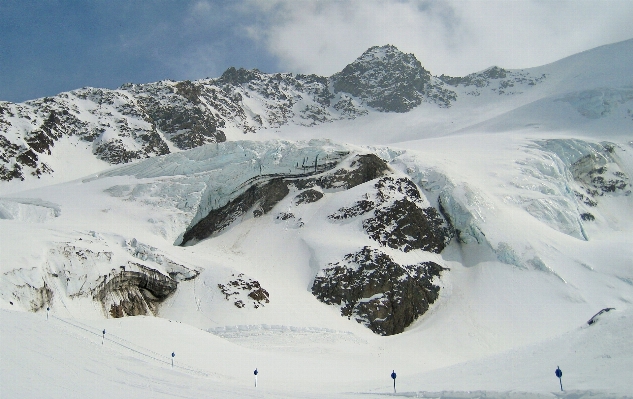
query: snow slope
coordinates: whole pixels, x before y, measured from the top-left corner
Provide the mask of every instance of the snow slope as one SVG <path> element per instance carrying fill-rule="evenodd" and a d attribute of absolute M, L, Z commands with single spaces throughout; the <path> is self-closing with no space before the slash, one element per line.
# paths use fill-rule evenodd
<path fill-rule="evenodd" d="M 213 144 L 108 170 L 86 169 L 85 178 L 47 186 L 4 185 L 0 202 L 0 297 L 2 369 L 0 386 L 2 397 L 105 397 L 117 393 L 132 397 L 377 397 L 392 393 L 390 370 L 397 370 L 398 395 L 409 397 L 491 397 L 495 398 L 630 397 L 632 360 L 630 331 L 633 316 L 633 198 L 630 180 L 633 175 L 633 119 L 628 119 L 632 40 L 580 54 L 530 71 L 531 76 L 548 76 L 525 96 L 504 95 L 476 86 L 455 86 L 468 100 L 440 112 L 424 103 L 407 114 L 378 114 L 306 128 L 288 127 L 257 133 L 258 140 Z M 436 282 L 441 288 L 439 299 L 401 335 L 377 336 L 362 325 L 341 316 L 338 308 L 317 301 L 309 289 L 318 270 L 364 245 L 372 245 L 358 220 L 334 223 L 328 216 L 364 197 L 372 185 L 371 181 L 348 190 L 323 190 L 323 199 L 299 206 L 290 194 L 261 218 L 245 214 L 224 231 L 194 245 L 177 246 L 185 229 L 209 211 L 230 201 L 247 188 L 243 183 L 270 174 L 297 176 L 306 172 L 305 159 L 335 162 L 334 170 L 349 167 L 353 154 L 374 153 L 386 161 L 396 175 L 409 177 L 420 189 L 426 205 L 441 208 L 457 232 L 450 245 L 439 254 L 417 250 L 406 252 L 379 247 L 403 265 L 430 260 L 448 268 Z M 198 277 L 179 280 L 178 287 L 157 309 L 158 317 L 106 318 L 107 313 L 89 294 L 104 276 L 118 274 L 122 265 L 134 269 L 136 263 L 160 272 Z M 271 300 L 256 308 L 244 293 L 237 296 L 249 305 L 238 309 L 218 288 L 241 275 L 264 286 Z M 561 393 L 553 370 L 561 366 L 566 392 Z M 586 324 L 591 316 L 609 307 L 593 326 Z M 259 368 L 259 386 L 255 390 L 252 371 Z M 174 352 L 177 367 L 170 368 L 170 353 Z M 479 96 L 463 94 L 480 89 Z M 294 219 L 278 217 L 292 212 Z M 107 339 L 101 346 L 103 328 Z"/>
<path fill-rule="evenodd" d="M 367 349 L 365 345 L 337 338 L 337 334 L 285 330 L 276 335 L 286 344 L 271 348 L 262 347 L 259 342 L 271 340 L 266 334 L 249 336 L 236 344 L 186 325 L 163 319 L 143 317 L 103 321 L 97 324 L 51 317 L 48 321 L 41 315 L 1 310 L 0 334 L 3 338 L 0 380 L 3 397 L 48 397 L 52 398 L 83 397 L 105 398 L 114 395 L 143 398 L 198 397 L 221 398 L 231 397 L 250 398 L 272 397 L 281 398 L 378 398 L 392 393 L 389 371 L 394 366 L 392 360 L 383 357 L 392 348 L 376 347 L 350 363 L 350 349 Z M 631 327 L 631 312 L 610 311 L 592 326 L 579 326 L 557 338 L 535 345 L 426 373 L 396 368 L 398 396 L 445 398 L 620 398 L 631 397 L 629 388 L 631 348 L 628 333 Z M 564 392 L 560 392 L 554 372 L 556 366 L 562 367 Z M 256 389 L 252 372 L 256 366 L 260 372 Z M 106 338 L 102 344 L 102 328 L 106 328 Z M 173 369 L 170 362 L 172 351 L 175 355 Z"/>
<path fill-rule="evenodd" d="M 582 52 L 545 66 L 516 70 L 504 70 L 504 75 L 493 75 L 489 73 L 495 67 L 468 76 L 455 86 L 448 86 L 457 93 L 457 100 L 448 108 L 440 109 L 426 102 L 406 114 L 373 114 L 353 120 L 345 120 L 312 127 L 282 126 L 276 131 L 261 131 L 259 137 L 283 137 L 288 139 L 326 137 L 341 141 L 362 144 L 388 144 L 465 132 L 493 132 L 516 131 L 527 134 L 545 132 L 587 137 L 619 137 L 623 140 L 630 139 L 633 128 L 633 69 L 633 39 Z"/>

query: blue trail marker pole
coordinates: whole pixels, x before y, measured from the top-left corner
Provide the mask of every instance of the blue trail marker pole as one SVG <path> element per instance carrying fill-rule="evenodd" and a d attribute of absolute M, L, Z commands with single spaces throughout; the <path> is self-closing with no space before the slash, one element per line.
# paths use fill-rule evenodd
<path fill-rule="evenodd" d="M 258 372 L 257 367 L 254 371 L 255 381 L 255 387 L 257 387 L 257 378 Z"/>
<path fill-rule="evenodd" d="M 171 357 L 171 365 L 173 369 L 174 363 L 175 352 L 172 352 Z"/>
<path fill-rule="evenodd" d="M 395 370 L 393 370 L 391 374 L 391 378 L 393 379 L 394 389 L 394 393 L 396 393 L 396 376 L 397 376 L 395 372 Z"/>
<path fill-rule="evenodd" d="M 555 372 L 555 374 L 559 379 L 561 391 L 563 391 L 562 380 L 562 372 L 559 367 L 558 365 L 557 368 Z"/>
<path fill-rule="evenodd" d="M 103 336 L 102 334 L 102 345 L 104 344 L 105 334 L 106 334 L 106 330 L 104 329 L 102 332 Z"/>

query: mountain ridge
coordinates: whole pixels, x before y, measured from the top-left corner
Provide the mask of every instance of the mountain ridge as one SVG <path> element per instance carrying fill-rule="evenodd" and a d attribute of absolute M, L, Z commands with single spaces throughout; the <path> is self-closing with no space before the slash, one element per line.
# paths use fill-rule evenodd
<path fill-rule="evenodd" d="M 448 109 L 459 98 L 453 88 L 457 78 L 431 76 L 413 54 L 401 53 L 394 45 L 372 47 L 340 72 L 328 77 L 287 73 L 265 74 L 256 69 L 250 70 L 229 68 L 219 78 L 177 82 L 168 80 L 145 84 L 125 84 L 115 90 L 92 88 L 83 88 L 21 103 L 0 102 L 0 180 L 6 181 L 38 178 L 56 173 L 54 144 L 64 137 L 76 137 L 75 145 L 99 159 L 113 165 L 124 163 L 208 144 L 238 139 L 240 135 L 287 126 L 313 126 L 334 121 L 355 118 L 376 112 L 407 113 L 424 102 Z M 510 77 L 515 73 L 497 68 L 497 74 L 480 74 L 470 78 L 469 82 L 475 81 L 477 89 L 467 94 L 476 95 L 492 80 L 500 81 L 498 94 L 506 94 L 507 88 L 519 83 L 534 85 L 545 77 Z"/>

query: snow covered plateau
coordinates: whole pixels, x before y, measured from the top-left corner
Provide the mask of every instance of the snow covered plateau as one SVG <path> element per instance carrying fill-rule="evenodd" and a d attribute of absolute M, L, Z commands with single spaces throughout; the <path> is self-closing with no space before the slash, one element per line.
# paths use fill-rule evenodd
<path fill-rule="evenodd" d="M 0 398 L 134 397 L 139 398 L 375 398 L 387 396 L 445 398 L 632 398 L 633 386 L 633 39 L 587 51 L 538 68 L 511 70 L 494 67 L 462 77 L 432 76 L 415 57 L 392 46 L 372 47 L 336 75 L 325 77 L 229 68 L 219 79 L 122 85 L 118 90 L 84 88 L 19 104 L 0 101 Z"/>

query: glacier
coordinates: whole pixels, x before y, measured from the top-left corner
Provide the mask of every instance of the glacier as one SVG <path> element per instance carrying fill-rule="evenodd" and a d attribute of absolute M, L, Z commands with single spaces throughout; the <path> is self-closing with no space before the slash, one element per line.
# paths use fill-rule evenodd
<path fill-rule="evenodd" d="M 13 179 L 0 182 L 0 334 L 11 343 L 0 345 L 3 360 L 0 384 L 9 396 L 110 396 L 113 391 L 132 397 L 377 397 L 392 393 L 388 372 L 398 371 L 398 397 L 629 397 L 631 303 L 633 299 L 633 235 L 631 79 L 631 40 L 586 52 L 542 67 L 512 70 L 494 67 L 462 77 L 432 76 L 417 60 L 388 46 L 370 49 L 339 75 L 324 77 L 229 69 L 221 78 L 122 86 L 116 90 L 88 88 L 19 104 L 0 102 L 2 174 Z M 220 222 L 193 239 L 188 233 L 213 214 Z M 391 68 L 411 75 L 415 84 L 395 88 Z M 560 392 L 553 372 L 558 364 L 564 372 L 565 392 Z M 22 369 L 38 373 L 37 382 L 25 384 Z M 615 308 L 588 325 L 589 318 L 604 308 Z M 260 371 L 257 390 L 251 385 L 255 367 Z"/>

